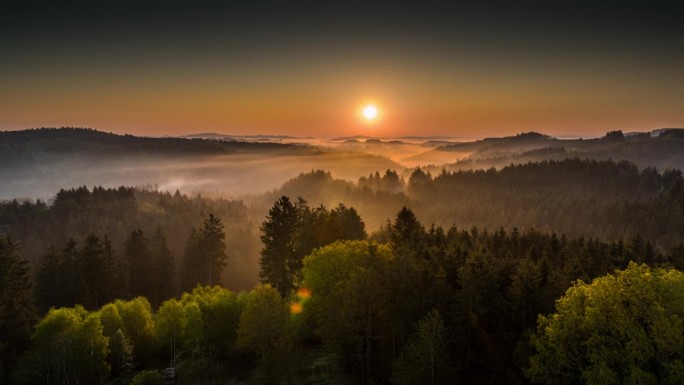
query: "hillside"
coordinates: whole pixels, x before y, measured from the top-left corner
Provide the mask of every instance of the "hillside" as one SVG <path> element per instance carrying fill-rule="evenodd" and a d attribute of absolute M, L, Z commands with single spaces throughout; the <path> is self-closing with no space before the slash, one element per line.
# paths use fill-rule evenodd
<path fill-rule="evenodd" d="M 84 185 L 99 185 L 112 187 L 120 185 L 156 185 L 165 190 L 179 189 L 186 192 L 209 192 L 234 195 L 267 191 L 276 187 L 303 171 L 322 168 L 332 171 L 338 178 L 355 179 L 371 170 L 399 169 L 399 165 L 384 157 L 362 153 L 337 150 L 305 145 L 273 143 L 258 141 L 240 141 L 174 138 L 157 138 L 115 134 L 80 128 L 42 128 L 29 130 L 0 132 L 0 199 L 20 197 L 46 198 L 60 188 Z"/>
<path fill-rule="evenodd" d="M 522 163 L 573 158 L 604 160 L 627 160 L 642 168 L 651 166 L 662 170 L 670 168 L 684 169 L 684 129 L 665 129 L 647 133 L 638 133 L 626 135 L 619 131 L 610 132 L 601 138 L 585 139 L 560 139 L 533 132 L 500 138 L 488 138 L 472 142 L 458 143 L 439 147 L 405 160 L 426 164 L 431 163 L 437 165 L 447 163 L 446 169 L 484 169 L 492 167 L 499 168 L 514 163 Z"/>

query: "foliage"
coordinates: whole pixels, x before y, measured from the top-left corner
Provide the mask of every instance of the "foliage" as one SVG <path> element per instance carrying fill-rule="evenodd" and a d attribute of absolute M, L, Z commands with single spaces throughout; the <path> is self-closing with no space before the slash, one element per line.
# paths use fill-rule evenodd
<path fill-rule="evenodd" d="M 131 385 L 160 385 L 163 381 L 163 377 L 158 371 L 154 370 L 144 370 L 134 376 L 131 382 Z"/>
<path fill-rule="evenodd" d="M 243 349 L 254 353 L 258 357 L 268 379 L 272 379 L 278 367 L 286 361 L 287 354 L 292 350 L 292 334 L 288 324 L 290 315 L 288 306 L 279 294 L 277 290 L 269 285 L 258 285 L 249 295 L 241 316 L 237 332 L 238 338 L 238 345 Z"/>
<path fill-rule="evenodd" d="M 532 356 L 528 375 L 536 382 L 554 384 L 638 384 L 679 383 L 683 381 L 681 366 L 684 355 L 684 273 L 674 270 L 654 269 L 631 262 L 627 269 L 596 279 L 589 285 L 578 280 L 556 304 L 556 312 L 548 316 L 540 316 L 537 332 L 532 341 L 537 353 Z"/>
<path fill-rule="evenodd" d="M 312 210 L 303 199 L 299 199 L 298 203 L 292 203 L 288 196 L 282 196 L 274 204 L 260 229 L 264 233 L 261 237 L 264 247 L 261 252 L 260 265 L 260 275 L 263 283 L 268 283 L 277 289 L 282 296 L 290 295 L 301 279 L 302 260 L 313 250 L 339 240 L 366 239 L 365 225 L 354 208 L 348 208 L 341 203 L 330 212 L 323 205 Z"/>
<path fill-rule="evenodd" d="M 40 374 L 34 372 L 33 379 L 37 382 L 72 382 L 76 383 L 80 382 L 94 384 L 103 383 L 109 374 L 110 368 L 106 360 L 109 351 L 108 347 L 109 339 L 103 335 L 103 329 L 99 317 L 93 314 L 89 314 L 81 307 L 71 308 L 51 309 L 48 313 L 37 325 L 32 337 L 32 345 L 33 357 L 40 362 Z"/>
<path fill-rule="evenodd" d="M 452 353 L 450 332 L 445 324 L 438 310 L 431 310 L 418 324 L 416 334 L 407 341 L 401 355 L 393 364 L 393 382 L 397 384 L 415 384 L 424 381 L 430 385 L 439 384 L 453 384 L 454 375 L 453 370 L 456 359 Z"/>

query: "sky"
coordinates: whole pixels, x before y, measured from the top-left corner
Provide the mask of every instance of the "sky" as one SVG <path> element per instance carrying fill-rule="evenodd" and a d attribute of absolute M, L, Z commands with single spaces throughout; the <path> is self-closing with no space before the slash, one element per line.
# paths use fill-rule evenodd
<path fill-rule="evenodd" d="M 155 136 L 211 132 L 226 134 L 269 134 L 322 137 L 346 136 L 359 134 L 386 137 L 439 135 L 476 137 L 510 135 L 531 130 L 557 136 L 600 135 L 610 130 L 644 131 L 665 127 L 684 127 L 684 7 L 675 2 L 641 1 L 452 2 L 304 1 L 168 1 L 156 3 L 140 1 L 41 2 L 9 0 L 0 13 L 0 130 L 63 126 L 89 127 L 106 131 Z M 361 109 L 370 102 L 377 106 L 380 117 L 370 124 L 361 118 Z"/>

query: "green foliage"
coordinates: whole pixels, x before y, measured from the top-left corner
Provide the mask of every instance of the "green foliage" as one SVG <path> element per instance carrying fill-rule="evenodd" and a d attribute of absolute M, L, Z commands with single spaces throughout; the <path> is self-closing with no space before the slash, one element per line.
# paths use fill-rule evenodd
<path fill-rule="evenodd" d="M 121 329 L 119 329 L 109 338 L 109 344 L 110 352 L 108 361 L 110 365 L 112 376 L 119 376 L 128 372 L 132 367 L 133 347 L 130 341 Z"/>
<path fill-rule="evenodd" d="M 289 341 L 288 329 L 289 311 L 288 306 L 276 290 L 269 285 L 258 285 L 249 295 L 240 319 L 238 330 L 238 343 L 241 348 L 252 351 L 262 358 L 279 348 L 286 348 Z"/>
<path fill-rule="evenodd" d="M 652 269 L 644 265 L 630 264 L 628 268 L 594 280 L 590 285 L 578 281 L 556 304 L 556 312 L 548 316 L 540 316 L 536 335 L 531 339 L 537 353 L 532 356 L 528 376 L 536 382 L 554 384 L 632 384 L 681 383 L 684 379 L 681 368 L 684 355 L 684 274 L 676 270 Z"/>
<path fill-rule="evenodd" d="M 368 377 L 373 356 L 373 348 L 382 333 L 387 331 L 381 326 L 386 324 L 385 312 L 387 293 L 382 283 L 392 256 L 389 247 L 365 241 L 346 241 L 334 243 L 318 250 L 304 260 L 303 286 L 311 290 L 311 299 L 305 306 L 305 316 L 312 320 L 316 332 L 327 346 L 338 354 L 344 365 L 351 365 L 355 362 L 362 362 Z"/>
<path fill-rule="evenodd" d="M 305 256 L 315 249 L 329 244 L 337 240 L 357 240 L 366 238 L 365 225 L 354 208 L 348 208 L 341 203 L 330 212 L 323 205 L 312 210 L 302 198 L 294 205 L 287 196 L 283 196 L 275 202 L 261 228 L 264 247 L 261 252 L 260 265 L 260 275 L 263 283 L 268 283 L 274 286 L 282 296 L 290 295 L 301 279 L 302 262 Z"/>
<path fill-rule="evenodd" d="M 186 306 L 190 306 L 186 327 L 190 330 L 202 330 L 196 335 L 201 335 L 202 346 L 210 356 L 216 354 L 225 357 L 234 351 L 236 340 L 236 332 L 244 305 L 244 301 L 234 293 L 218 286 L 198 286 L 190 293 L 185 293 L 181 299 L 181 303 Z M 200 323 L 193 326 L 192 321 Z M 200 313 L 195 315 L 195 308 Z"/>
<path fill-rule="evenodd" d="M 275 374 L 278 367 L 282 367 L 286 360 L 287 355 L 292 349 L 292 334 L 289 324 L 290 314 L 288 306 L 279 294 L 277 290 L 269 285 L 259 285 L 248 295 L 244 310 L 241 315 L 237 332 L 239 346 L 246 351 L 254 353 L 259 359 L 261 365 L 265 372 L 267 379 L 271 379 Z"/>
<path fill-rule="evenodd" d="M 163 383 L 163 377 L 158 371 L 154 370 L 144 370 L 134 376 L 131 382 L 131 385 L 159 385 Z"/>
<path fill-rule="evenodd" d="M 93 314 L 89 314 L 81 307 L 71 308 L 51 309 L 48 313 L 37 325 L 32 337 L 32 345 L 33 357 L 41 363 L 39 367 L 41 372 L 39 377 L 35 372 L 32 378 L 50 382 L 79 382 L 93 384 L 103 383 L 109 374 L 110 368 L 106 360 L 109 351 L 108 347 L 109 339 L 103 335 L 103 329 L 99 317 Z"/>
<path fill-rule="evenodd" d="M 154 344 L 156 336 L 156 326 L 154 322 L 151 305 L 147 299 L 143 297 L 137 297 L 129 301 L 116 300 L 114 303 L 122 320 L 124 334 L 130 341 L 133 346 L 133 352 L 134 362 L 138 364 L 148 363 L 154 350 Z"/>
<path fill-rule="evenodd" d="M 431 310 L 418 324 L 416 334 L 409 339 L 405 345 L 401 356 L 394 362 L 392 379 L 395 384 L 409 385 L 423 382 L 431 384 L 450 384 L 454 382 L 454 367 L 457 359 L 452 355 L 450 331 L 445 325 L 441 315 L 438 310 Z"/>

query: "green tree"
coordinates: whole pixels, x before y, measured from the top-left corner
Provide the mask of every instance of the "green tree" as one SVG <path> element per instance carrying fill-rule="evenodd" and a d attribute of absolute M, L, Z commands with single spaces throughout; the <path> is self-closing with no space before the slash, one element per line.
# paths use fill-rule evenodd
<path fill-rule="evenodd" d="M 548 316 L 539 316 L 537 331 L 531 340 L 536 352 L 531 358 L 527 374 L 534 382 L 552 384 L 668 384 L 683 383 L 684 337 L 684 273 L 675 270 L 652 269 L 647 266 L 630 263 L 626 269 L 596 279 L 590 284 L 577 281 L 556 304 L 556 312 Z"/>
<path fill-rule="evenodd" d="M 454 368 L 456 360 L 450 347 L 451 337 L 450 332 L 446 326 L 439 311 L 433 309 L 419 322 L 416 333 L 407 342 L 400 357 L 394 362 L 392 379 L 395 384 L 407 385 L 425 382 L 431 385 L 438 384 L 451 384 L 454 380 Z"/>
<path fill-rule="evenodd" d="M 108 339 L 103 334 L 103 330 L 99 317 L 86 311 L 81 306 L 74 308 L 51 309 L 45 317 L 39 321 L 32 336 L 32 343 L 33 357 L 40 361 L 41 376 L 44 382 L 101 384 L 108 377 L 110 368 L 106 360 L 108 352 Z M 32 377 L 36 379 L 36 372 Z"/>
<path fill-rule="evenodd" d="M 264 246 L 261 251 L 260 264 L 260 275 L 262 283 L 269 283 L 283 296 L 289 295 L 295 285 L 295 278 L 298 271 L 292 271 L 292 266 L 297 265 L 296 260 L 300 259 L 297 247 L 300 222 L 300 218 L 297 207 L 286 196 L 282 196 L 274 204 L 260 228 L 263 233 L 261 239 Z"/>
<path fill-rule="evenodd" d="M 238 344 L 242 349 L 255 353 L 265 371 L 268 380 L 272 380 L 275 373 L 276 368 L 284 363 L 287 353 L 291 351 L 292 337 L 288 324 L 290 316 L 288 305 L 274 288 L 269 285 L 260 285 L 250 292 L 243 312 L 240 317 L 238 332 Z"/>
<path fill-rule="evenodd" d="M 368 381 L 371 376 L 371 370 L 379 355 L 376 351 L 388 332 L 387 305 L 388 289 L 384 282 L 392 257 L 389 247 L 366 241 L 340 241 L 317 250 L 305 259 L 302 286 L 311 290 L 311 300 L 304 306 L 304 314 L 324 344 L 336 353 L 346 368 L 364 368 L 364 376 Z"/>
<path fill-rule="evenodd" d="M 170 358 L 170 362 L 174 363 L 177 356 L 178 349 L 183 345 L 184 333 L 186 329 L 187 323 L 185 308 L 181 302 L 173 298 L 162 303 L 156 315 L 157 339 L 160 345 Z"/>
<path fill-rule="evenodd" d="M 20 259 L 18 245 L 8 237 L 0 238 L 0 377 L 3 383 L 8 383 L 9 376 L 18 355 L 27 348 L 32 327 L 35 320 L 35 312 L 32 300 L 30 279 L 28 274 L 29 270 L 26 262 Z"/>
<path fill-rule="evenodd" d="M 109 346 L 110 352 L 108 360 L 111 368 L 111 373 L 114 378 L 128 372 L 132 368 L 133 347 L 130 341 L 121 329 L 118 329 L 109 340 Z"/>
<path fill-rule="evenodd" d="M 156 339 L 156 326 L 154 320 L 150 303 L 145 297 L 137 297 L 128 301 L 117 300 L 114 302 L 123 323 L 123 330 L 133 346 L 133 355 L 135 364 L 145 364 L 150 360 L 155 347 L 154 343 Z"/>
<path fill-rule="evenodd" d="M 163 376 L 158 372 L 154 370 L 145 370 L 135 375 L 131 381 L 131 385 L 157 385 L 161 384 L 163 380 Z"/>

